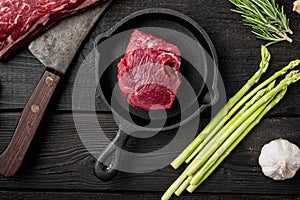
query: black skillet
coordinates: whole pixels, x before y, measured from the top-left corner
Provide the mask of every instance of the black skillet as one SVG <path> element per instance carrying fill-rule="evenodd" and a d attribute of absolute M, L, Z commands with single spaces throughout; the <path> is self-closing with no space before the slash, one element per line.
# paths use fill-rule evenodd
<path fill-rule="evenodd" d="M 218 91 L 217 58 L 216 52 L 212 43 L 209 37 L 202 27 L 190 18 L 178 12 L 169 9 L 153 8 L 151 9 L 141 10 L 126 17 L 104 34 L 100 35 L 96 42 L 95 47 L 98 52 L 96 59 L 98 66 L 100 80 L 99 83 L 99 91 L 103 100 L 111 109 L 119 125 L 119 130 L 115 138 L 106 148 L 101 154 L 96 162 L 94 170 L 96 176 L 100 179 L 106 181 L 111 179 L 116 175 L 120 154 L 119 149 L 124 147 L 129 137 L 140 131 L 145 133 L 150 132 L 164 131 L 177 128 L 195 118 L 205 109 L 216 103 L 219 97 Z M 144 32 L 152 34 L 178 46 L 182 54 L 182 59 L 181 72 L 183 79 L 175 101 L 171 109 L 164 111 L 153 111 L 149 112 L 144 110 L 131 107 L 122 95 L 118 86 L 117 73 L 117 64 L 123 56 L 129 41 L 131 33 L 137 28 Z M 185 89 L 190 87 L 192 91 Z M 146 135 L 140 137 L 150 137 Z"/>

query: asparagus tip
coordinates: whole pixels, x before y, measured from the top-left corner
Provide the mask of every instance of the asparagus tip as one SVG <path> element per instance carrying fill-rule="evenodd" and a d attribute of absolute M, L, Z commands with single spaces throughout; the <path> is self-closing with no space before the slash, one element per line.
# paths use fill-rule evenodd
<path fill-rule="evenodd" d="M 267 61 L 267 63 L 270 59 L 271 54 L 270 53 L 265 45 L 262 45 L 261 48 L 261 53 L 262 61 Z"/>

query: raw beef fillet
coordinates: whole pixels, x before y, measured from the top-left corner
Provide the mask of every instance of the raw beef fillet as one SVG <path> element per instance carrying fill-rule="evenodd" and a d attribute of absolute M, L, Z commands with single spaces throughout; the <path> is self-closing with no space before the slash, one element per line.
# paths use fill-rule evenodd
<path fill-rule="evenodd" d="M 0 0 L 0 59 L 6 54 L 10 52 L 18 47 L 34 38 L 39 32 L 48 28 L 56 22 L 64 17 L 72 14 L 84 9 L 97 3 L 103 2 L 106 0 Z"/>
<path fill-rule="evenodd" d="M 152 35 L 144 33 L 136 29 L 131 36 L 131 38 L 124 56 L 118 64 L 118 74 L 119 86 L 124 96 L 131 106 L 147 110 L 157 110 L 170 109 L 175 99 L 177 91 L 181 83 L 179 70 L 180 70 L 181 61 L 180 52 L 178 47 Z"/>

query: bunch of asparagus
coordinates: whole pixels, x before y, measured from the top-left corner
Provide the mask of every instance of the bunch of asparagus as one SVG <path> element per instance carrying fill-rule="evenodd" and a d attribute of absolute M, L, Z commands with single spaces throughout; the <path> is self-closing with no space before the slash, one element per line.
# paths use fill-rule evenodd
<path fill-rule="evenodd" d="M 271 110 L 285 95 L 289 85 L 300 80 L 300 74 L 298 70 L 290 71 L 283 80 L 276 85 L 276 79 L 286 73 L 300 64 L 300 60 L 294 60 L 266 80 L 250 91 L 249 91 L 259 80 L 262 75 L 268 68 L 271 55 L 265 46 L 261 46 L 261 56 L 262 58 L 259 69 L 247 82 L 228 102 L 193 141 L 171 164 L 175 170 L 185 162 L 190 164 L 179 177 L 168 189 L 162 197 L 161 200 L 168 200 L 174 193 L 178 196 L 185 190 L 191 193 L 211 174 L 248 133 L 258 124 L 265 114 Z"/>

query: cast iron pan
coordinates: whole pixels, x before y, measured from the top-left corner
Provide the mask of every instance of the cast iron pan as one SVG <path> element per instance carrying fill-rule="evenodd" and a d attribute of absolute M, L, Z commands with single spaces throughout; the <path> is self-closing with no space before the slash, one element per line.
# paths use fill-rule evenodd
<path fill-rule="evenodd" d="M 217 102 L 218 98 L 217 63 L 217 57 L 216 52 L 212 43 L 206 32 L 194 21 L 190 18 L 178 12 L 167 9 L 154 8 L 139 11 L 126 17 L 107 32 L 99 36 L 96 42 L 95 47 L 98 53 L 96 57 L 96 62 L 99 66 L 98 72 L 99 78 L 99 91 L 103 100 L 111 109 L 119 125 L 119 130 L 115 138 L 106 148 L 99 157 L 94 168 L 95 175 L 102 180 L 106 181 L 111 179 L 116 175 L 118 162 L 120 157 L 120 148 L 124 147 L 129 137 L 129 135 L 133 137 L 134 133 L 141 132 L 141 131 L 147 135 L 138 137 L 149 137 L 146 132 L 152 132 L 163 131 L 177 128 L 198 116 L 203 110 Z M 152 34 L 161 38 L 179 47 L 182 55 L 181 73 L 182 79 L 182 83 L 179 89 L 174 103 L 171 109 L 159 111 L 148 111 L 131 107 L 121 93 L 118 84 L 117 73 L 118 75 L 117 65 L 121 58 L 124 54 L 130 38 L 130 36 L 134 29 L 138 29 L 144 32 Z"/>

